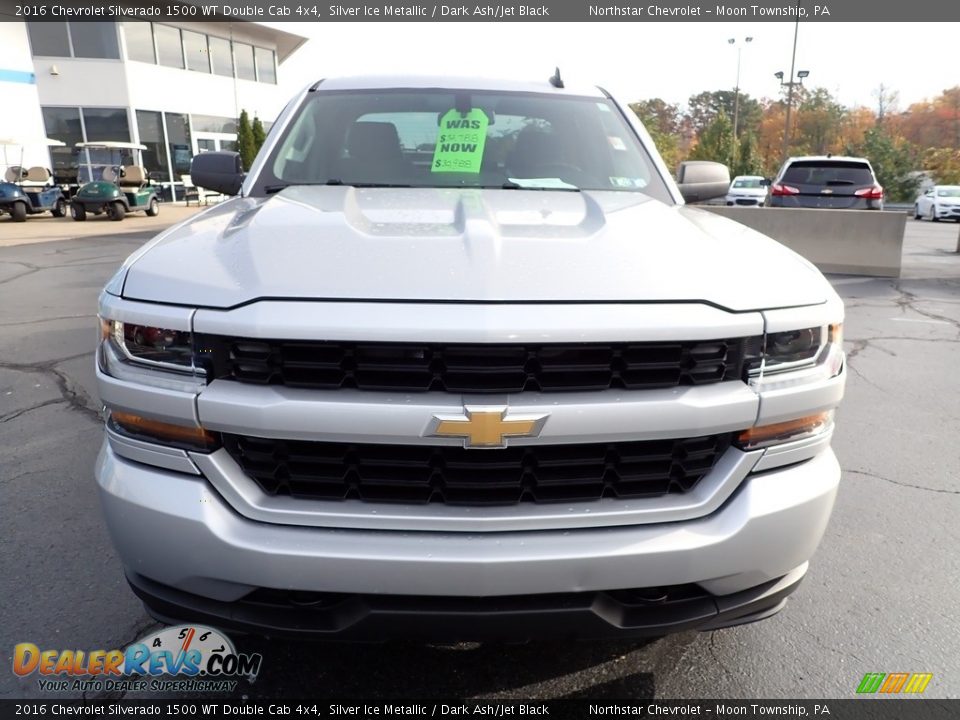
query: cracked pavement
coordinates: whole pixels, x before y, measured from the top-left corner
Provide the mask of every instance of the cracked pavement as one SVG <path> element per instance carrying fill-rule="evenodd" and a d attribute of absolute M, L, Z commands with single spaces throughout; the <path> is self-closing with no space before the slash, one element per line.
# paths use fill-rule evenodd
<path fill-rule="evenodd" d="M 960 697 L 960 615 L 956 605 L 960 580 L 960 396 L 960 256 L 956 252 L 958 225 L 908 221 L 902 277 L 897 280 L 835 276 L 830 279 L 846 302 L 847 395 L 838 415 L 834 446 L 845 472 L 832 520 L 805 582 L 779 615 L 758 624 L 702 634 L 686 633 L 647 643 L 539 643 L 504 646 L 472 644 L 452 645 L 323 646 L 245 637 L 235 639 L 242 650 L 264 654 L 263 672 L 255 684 L 239 683 L 235 696 L 284 698 L 305 695 L 377 698 L 451 697 L 730 698 L 850 697 L 864 672 L 933 672 L 926 696 Z M 4 577 L 0 650 L 8 669 L 14 643 L 28 641 L 45 648 L 107 649 L 124 646 L 157 627 L 127 588 L 100 513 L 91 470 L 102 436 L 92 367 L 97 293 L 122 259 L 153 233 L 143 233 L 0 247 L 0 501 L 5 541 L 0 546 L 0 577 Z M 39 697 L 35 677 L 21 681 L 5 670 L 0 673 L 0 697 Z"/>

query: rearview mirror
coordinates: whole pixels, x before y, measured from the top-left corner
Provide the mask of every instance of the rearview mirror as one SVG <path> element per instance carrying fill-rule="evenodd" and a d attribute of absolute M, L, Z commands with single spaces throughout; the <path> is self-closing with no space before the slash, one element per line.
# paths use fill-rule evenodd
<path fill-rule="evenodd" d="M 677 181 L 684 200 L 689 203 L 702 201 L 726 195 L 730 184 L 730 177 L 728 168 L 723 164 L 710 161 L 687 161 L 680 163 L 677 174 Z"/>
<path fill-rule="evenodd" d="M 237 195 L 240 191 L 244 178 L 241 161 L 239 153 L 226 151 L 213 151 L 201 153 L 192 158 L 190 175 L 194 185 L 227 195 Z"/>

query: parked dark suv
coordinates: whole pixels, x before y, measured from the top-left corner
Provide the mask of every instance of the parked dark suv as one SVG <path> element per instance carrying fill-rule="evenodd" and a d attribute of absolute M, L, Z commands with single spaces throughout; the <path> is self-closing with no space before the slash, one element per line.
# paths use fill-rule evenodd
<path fill-rule="evenodd" d="M 787 159 L 771 186 L 767 202 L 771 207 L 788 207 L 838 209 L 883 210 L 883 189 L 878 182 L 869 161 L 864 158 L 833 156 L 807 156 Z"/>

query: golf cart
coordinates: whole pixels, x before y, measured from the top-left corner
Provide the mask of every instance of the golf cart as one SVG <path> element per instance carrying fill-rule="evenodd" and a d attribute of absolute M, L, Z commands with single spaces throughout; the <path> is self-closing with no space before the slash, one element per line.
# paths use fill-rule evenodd
<path fill-rule="evenodd" d="M 60 188 L 51 184 L 51 174 L 47 168 L 39 166 L 23 168 L 24 145 L 45 144 L 49 146 L 64 146 L 61 141 L 46 139 L 36 142 L 0 139 L 0 143 L 3 147 L 3 175 L 0 184 L 0 215 L 8 213 L 14 222 L 24 222 L 28 214 L 37 214 L 49 211 L 54 217 L 63 217 L 66 213 L 67 202 Z M 8 147 L 19 147 L 19 164 L 11 164 L 8 158 Z"/>
<path fill-rule="evenodd" d="M 86 174 L 90 181 L 80 187 L 71 200 L 71 215 L 75 221 L 84 221 L 88 213 L 100 214 L 105 211 L 111 220 L 118 221 L 123 219 L 128 212 L 143 211 L 149 216 L 159 215 L 159 201 L 156 188 L 151 185 L 141 162 L 141 151 L 148 149 L 142 145 L 126 142 L 103 141 L 78 143 L 76 147 L 82 154 L 86 154 Z"/>

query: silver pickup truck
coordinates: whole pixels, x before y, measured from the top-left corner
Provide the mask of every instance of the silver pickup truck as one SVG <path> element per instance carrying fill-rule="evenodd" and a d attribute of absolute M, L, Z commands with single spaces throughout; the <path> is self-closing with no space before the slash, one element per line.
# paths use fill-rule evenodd
<path fill-rule="evenodd" d="M 96 376 L 106 412 L 106 438 L 95 469 L 105 517 L 131 587 L 155 618 L 262 634 L 360 640 L 636 636 L 737 625 L 773 615 L 802 580 L 827 524 L 841 475 L 829 442 L 845 383 L 841 301 L 818 270 L 790 250 L 728 219 L 684 204 L 727 192 L 727 169 L 712 163 L 684 164 L 675 183 L 641 124 L 625 104 L 597 87 L 569 87 L 557 77 L 540 83 L 433 77 L 323 79 L 288 103 L 248 173 L 234 153 L 206 153 L 193 159 L 194 182 L 233 197 L 164 232 L 127 259 L 100 296 Z"/>

